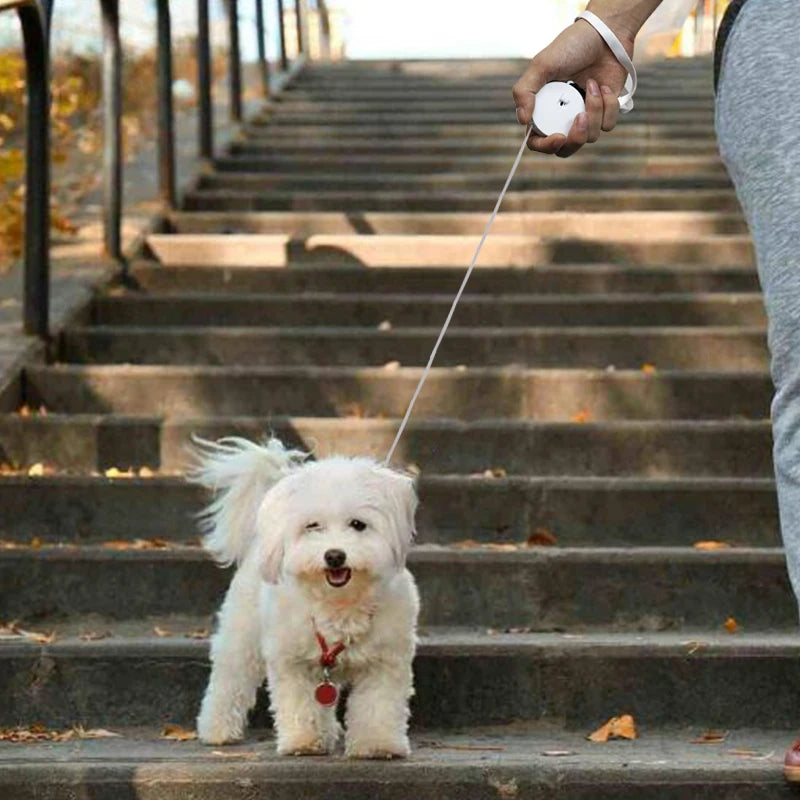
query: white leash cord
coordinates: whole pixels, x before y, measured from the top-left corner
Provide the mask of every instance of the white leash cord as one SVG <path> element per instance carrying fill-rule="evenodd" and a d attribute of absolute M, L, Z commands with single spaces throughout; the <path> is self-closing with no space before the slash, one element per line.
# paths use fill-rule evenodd
<path fill-rule="evenodd" d="M 426 380 L 440 345 L 447 331 L 453 315 L 475 266 L 480 252 L 493 224 L 505 195 L 518 167 L 532 129 L 530 125 L 526 130 L 521 146 L 478 245 L 475 251 L 469 266 L 451 306 L 449 312 L 428 360 L 427 364 L 406 411 L 390 449 L 383 464 L 388 465 L 395 451 L 397 445 L 404 431 L 417 399 Z"/>

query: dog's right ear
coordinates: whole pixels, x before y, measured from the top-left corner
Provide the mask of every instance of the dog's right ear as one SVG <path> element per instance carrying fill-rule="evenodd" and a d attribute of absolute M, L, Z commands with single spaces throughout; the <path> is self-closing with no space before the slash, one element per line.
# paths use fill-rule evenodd
<path fill-rule="evenodd" d="M 286 542 L 289 535 L 291 525 L 289 511 L 291 499 L 295 491 L 294 482 L 290 480 L 284 480 L 272 487 L 266 494 L 258 510 L 256 526 L 261 533 L 258 552 L 259 566 L 262 577 L 267 583 L 276 584 L 280 581 Z"/>

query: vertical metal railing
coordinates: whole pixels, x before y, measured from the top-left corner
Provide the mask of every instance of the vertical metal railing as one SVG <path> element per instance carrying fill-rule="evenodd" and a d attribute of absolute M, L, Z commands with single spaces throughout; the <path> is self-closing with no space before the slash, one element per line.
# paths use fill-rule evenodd
<path fill-rule="evenodd" d="M 50 231 L 50 162 L 49 26 L 52 13 L 53 0 L 0 0 L 0 11 L 15 9 L 21 22 L 26 69 L 27 115 L 26 148 L 23 328 L 26 334 L 47 338 L 49 330 Z M 102 14 L 103 46 L 102 66 L 103 166 L 103 204 L 104 246 L 108 255 L 122 262 L 121 228 L 123 191 L 121 122 L 122 110 L 122 48 L 120 38 L 119 0 L 99 0 Z M 156 0 L 157 17 L 158 161 L 159 196 L 165 208 L 170 209 L 177 205 L 170 6 L 168 0 Z M 213 67 L 211 57 L 209 11 L 208 0 L 197 0 L 198 151 L 202 158 L 213 158 Z M 231 116 L 236 123 L 242 120 L 242 70 L 239 36 L 238 0 L 228 0 L 229 62 Z M 264 93 L 268 97 L 270 77 L 267 56 L 263 0 L 254 0 L 259 69 Z M 287 55 L 283 0 L 276 0 L 280 41 L 279 61 L 283 72 L 291 67 Z M 303 56 L 307 46 L 303 32 L 302 0 L 296 0 L 298 56 Z"/>

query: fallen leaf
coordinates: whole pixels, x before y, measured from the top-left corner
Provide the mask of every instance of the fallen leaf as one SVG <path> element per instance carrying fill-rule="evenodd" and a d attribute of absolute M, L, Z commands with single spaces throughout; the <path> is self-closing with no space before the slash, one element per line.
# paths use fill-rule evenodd
<path fill-rule="evenodd" d="M 395 361 L 390 361 L 384 364 L 383 369 L 389 371 L 395 371 L 401 368 L 401 364 L 399 361 L 393 360 Z"/>
<path fill-rule="evenodd" d="M 112 467 L 105 470 L 104 475 L 108 478 L 130 478 L 135 477 L 134 473 L 130 468 L 124 472 L 116 467 Z"/>
<path fill-rule="evenodd" d="M 739 627 L 736 621 L 733 617 L 730 617 L 725 621 L 723 626 L 728 633 L 735 634 L 739 631 Z"/>
<path fill-rule="evenodd" d="M 490 478 L 503 478 L 507 477 L 507 472 L 504 468 L 500 467 L 494 467 L 484 471 L 482 474 L 483 477 Z"/>
<path fill-rule="evenodd" d="M 40 549 L 42 545 L 41 539 L 37 536 L 32 538 L 29 545 L 33 549 Z"/>
<path fill-rule="evenodd" d="M 710 541 L 698 541 L 693 544 L 694 549 L 705 551 L 712 551 L 725 549 L 729 549 L 732 546 L 726 542 L 709 540 Z"/>
<path fill-rule="evenodd" d="M 101 728 L 85 729 L 81 726 L 75 726 L 73 729 L 79 739 L 119 738 L 121 738 L 122 734 L 111 731 L 107 729 Z"/>
<path fill-rule="evenodd" d="M 544 546 L 554 546 L 558 544 L 557 539 L 549 529 L 541 527 L 534 530 L 528 537 L 525 543 L 527 547 Z"/>
<path fill-rule="evenodd" d="M 481 543 L 473 539 L 468 539 L 452 543 L 451 547 L 458 549 L 467 549 L 480 547 Z"/>
<path fill-rule="evenodd" d="M 655 365 L 648 363 L 643 363 L 640 369 L 642 373 L 649 374 L 653 374 L 657 372 Z"/>
<path fill-rule="evenodd" d="M 199 629 L 185 634 L 183 638 L 200 639 L 206 639 L 209 637 L 210 633 L 208 629 Z"/>
<path fill-rule="evenodd" d="M 37 462 L 30 467 L 27 472 L 29 477 L 43 477 L 45 474 L 45 467 L 41 462 Z"/>
<path fill-rule="evenodd" d="M 733 749 L 725 751 L 727 754 L 742 758 L 747 758 L 757 760 L 767 760 L 773 757 L 775 753 L 771 751 L 767 753 L 762 753 L 755 751 L 744 749 Z"/>
<path fill-rule="evenodd" d="M 80 634 L 78 638 L 82 640 L 87 642 L 96 641 L 102 640 L 114 636 L 110 631 L 100 632 L 95 632 L 93 631 Z"/>
<path fill-rule="evenodd" d="M 392 328 L 392 323 L 388 320 L 383 320 L 378 326 L 378 331 L 390 331 Z"/>
<path fill-rule="evenodd" d="M 18 412 L 19 416 L 24 417 L 29 417 L 31 414 L 31 409 L 26 403 L 19 408 Z"/>
<path fill-rule="evenodd" d="M 154 477 L 155 473 L 149 467 L 143 466 L 138 470 L 138 474 L 140 478 L 150 478 Z"/>
<path fill-rule="evenodd" d="M 520 548 L 517 544 L 513 543 L 487 543 L 483 545 L 484 549 L 501 552 L 511 552 L 516 551 Z"/>
<path fill-rule="evenodd" d="M 41 644 L 50 644 L 55 640 L 56 636 L 55 632 L 45 633 L 23 629 L 13 621 L 5 625 L 0 624 L 0 639 L 16 639 L 21 638 Z"/>
<path fill-rule="evenodd" d="M 177 725 L 169 724 L 164 727 L 159 738 L 174 741 L 189 741 L 197 738 L 197 734 L 195 731 L 191 731 L 184 729 Z"/>
<path fill-rule="evenodd" d="M 591 413 L 587 410 L 582 410 L 574 414 L 571 418 L 571 422 L 578 424 L 585 424 L 591 420 Z"/>
<path fill-rule="evenodd" d="M 691 655 L 693 654 L 702 648 L 706 647 L 707 643 L 692 640 L 681 643 L 688 648 L 687 655 Z"/>
<path fill-rule="evenodd" d="M 695 744 L 718 744 L 724 742 L 728 732 L 709 730 L 703 733 L 700 737 L 690 740 L 690 743 Z"/>
<path fill-rule="evenodd" d="M 170 638 L 173 634 L 169 631 L 157 625 L 152 629 L 158 638 Z"/>
<path fill-rule="evenodd" d="M 602 726 L 587 737 L 591 741 L 600 743 L 609 741 L 611 739 L 623 738 L 632 740 L 637 738 L 634 719 L 631 715 L 627 714 L 612 718 Z"/>
<path fill-rule="evenodd" d="M 170 546 L 168 542 L 162 538 L 158 537 L 154 537 L 150 539 L 118 540 L 109 540 L 102 543 L 103 548 L 114 550 L 141 550 L 168 549 Z"/>

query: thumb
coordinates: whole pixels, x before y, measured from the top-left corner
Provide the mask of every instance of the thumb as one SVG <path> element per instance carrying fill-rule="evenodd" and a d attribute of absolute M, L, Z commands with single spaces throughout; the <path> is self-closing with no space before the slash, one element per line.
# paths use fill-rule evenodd
<path fill-rule="evenodd" d="M 530 124 L 535 103 L 535 95 L 547 82 L 549 78 L 544 69 L 534 60 L 514 86 L 512 91 L 516 109 L 516 114 L 519 124 L 526 125 Z"/>

